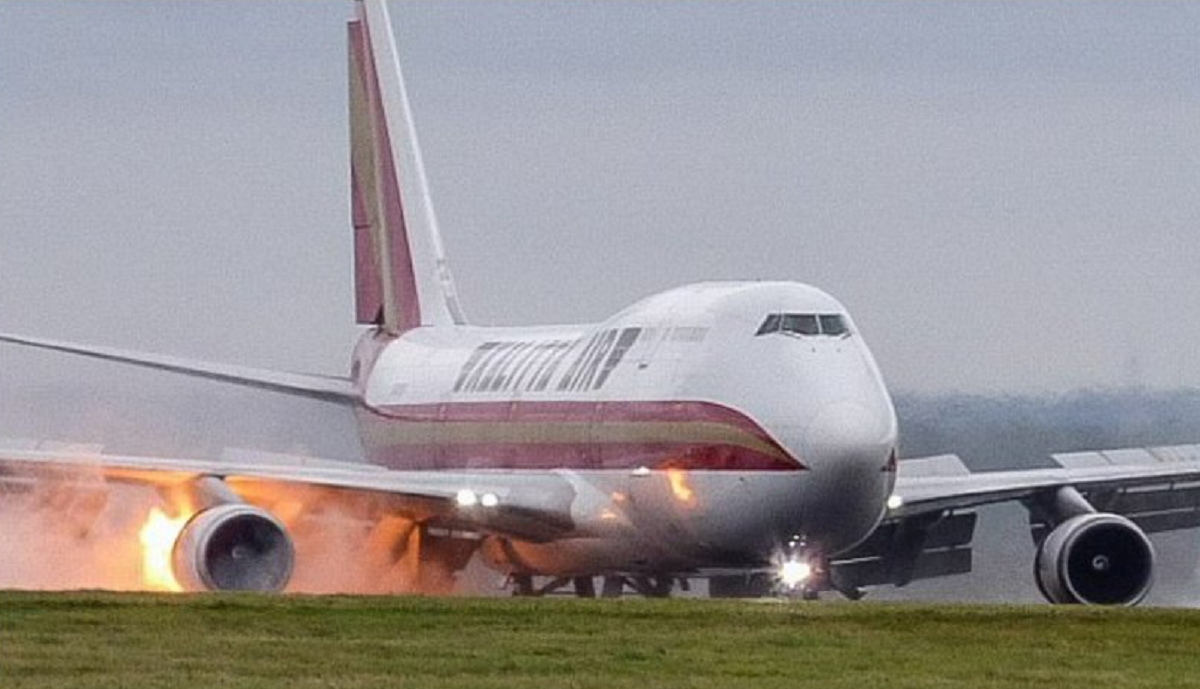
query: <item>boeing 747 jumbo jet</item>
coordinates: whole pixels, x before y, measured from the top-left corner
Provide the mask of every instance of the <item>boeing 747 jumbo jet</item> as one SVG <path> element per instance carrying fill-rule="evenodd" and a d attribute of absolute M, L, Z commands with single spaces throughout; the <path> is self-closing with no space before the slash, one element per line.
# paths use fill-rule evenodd
<path fill-rule="evenodd" d="M 597 577 L 605 594 L 667 595 L 681 582 L 704 577 L 713 596 L 760 595 L 774 589 L 812 595 L 831 590 L 856 599 L 866 588 L 970 571 L 976 507 L 1013 500 L 1027 508 L 1037 552 L 1032 571 L 1045 598 L 1056 603 L 1135 604 L 1147 595 L 1154 577 L 1155 553 L 1146 533 L 1200 526 L 1200 445 L 1055 455 L 1053 469 L 973 473 L 954 455 L 897 461 L 897 418 L 879 370 L 855 321 L 835 297 L 797 282 L 696 283 L 649 297 L 598 323 L 556 327 L 515 328 L 471 326 L 462 313 L 439 235 L 386 6 L 381 0 L 360 0 L 348 28 L 352 224 L 358 323 L 366 326 L 345 379 L 265 372 L 14 335 L 0 336 L 7 343 L 105 359 L 348 406 L 356 411 L 367 465 L 302 459 L 248 462 L 37 451 L 1 451 L 0 470 L 46 482 L 82 466 L 109 481 L 155 487 L 178 516 L 167 534 L 165 562 L 182 589 L 287 591 L 299 553 L 288 525 L 313 489 L 368 498 L 379 507 L 371 539 L 417 572 L 460 572 L 473 557 L 508 575 L 516 594 L 534 595 L 573 585 L 579 595 L 594 595 Z"/>

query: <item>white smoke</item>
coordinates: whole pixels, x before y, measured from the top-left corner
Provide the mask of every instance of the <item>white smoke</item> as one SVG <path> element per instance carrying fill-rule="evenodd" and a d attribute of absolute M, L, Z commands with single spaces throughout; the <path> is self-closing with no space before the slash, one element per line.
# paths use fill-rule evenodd
<path fill-rule="evenodd" d="M 137 535 L 154 507 L 177 512 L 153 486 L 106 483 L 97 474 L 84 470 L 52 478 L 40 477 L 26 483 L 21 480 L 0 481 L 0 588 L 51 590 L 103 589 L 108 590 L 152 590 L 142 576 L 143 551 Z M 420 538 L 413 522 L 396 516 L 384 500 L 345 491 L 236 485 L 249 501 L 271 511 L 285 523 L 296 546 L 296 565 L 288 593 L 407 594 L 491 593 L 496 590 L 501 576 L 477 566 L 470 566 L 464 575 L 455 576 L 423 559 L 418 573 Z"/>
<path fill-rule="evenodd" d="M 141 520 L 155 500 L 153 491 L 125 486 L 108 485 L 85 472 L 78 472 L 58 480 L 37 480 L 27 485 L 5 484 L 0 496 L 0 587 L 27 589 L 88 589 L 137 590 L 142 588 L 141 558 L 137 535 Z"/>

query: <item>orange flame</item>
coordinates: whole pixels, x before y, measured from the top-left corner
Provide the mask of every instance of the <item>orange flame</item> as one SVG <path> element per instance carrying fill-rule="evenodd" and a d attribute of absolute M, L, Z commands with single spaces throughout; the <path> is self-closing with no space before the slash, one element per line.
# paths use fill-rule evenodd
<path fill-rule="evenodd" d="M 667 475 L 671 489 L 676 499 L 682 503 L 690 505 L 695 501 L 695 494 L 689 483 L 687 474 L 685 470 L 677 468 L 668 468 Z"/>
<path fill-rule="evenodd" d="M 139 533 L 139 537 L 143 550 L 143 558 L 142 575 L 144 584 L 151 590 L 171 591 L 176 592 L 184 590 L 173 573 L 172 559 L 175 542 L 187 521 L 187 515 L 182 515 L 173 519 L 169 517 L 158 507 L 151 509 Z"/>

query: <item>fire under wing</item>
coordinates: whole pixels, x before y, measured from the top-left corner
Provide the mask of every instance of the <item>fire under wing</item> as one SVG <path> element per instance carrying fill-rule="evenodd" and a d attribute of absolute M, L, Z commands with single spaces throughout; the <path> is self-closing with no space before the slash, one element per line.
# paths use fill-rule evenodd
<path fill-rule="evenodd" d="M 902 586 L 914 580 L 971 572 L 972 565 L 972 540 L 977 516 L 974 507 L 1017 500 L 1028 510 L 1032 540 L 1040 547 L 1058 526 L 1080 515 L 1121 515 L 1146 534 L 1200 526 L 1200 444 L 1053 454 L 1054 467 L 1028 470 L 971 472 L 955 454 L 900 461 L 896 485 L 884 520 L 868 539 L 832 560 L 833 586 L 854 595 L 863 587 L 887 584 Z"/>
<path fill-rule="evenodd" d="M 140 484 L 162 488 L 196 486 L 211 478 L 232 488 L 235 496 L 256 493 L 258 488 L 294 489 L 308 487 L 344 490 L 359 494 L 371 494 L 383 501 L 389 514 L 416 522 L 454 529 L 466 529 L 534 542 L 549 541 L 574 531 L 571 509 L 576 495 L 569 479 L 554 474 L 524 475 L 514 482 L 503 475 L 476 475 L 465 481 L 463 475 L 396 471 L 373 465 L 281 455 L 259 455 L 257 462 L 238 457 L 227 460 L 198 460 L 76 452 L 0 449 L 0 467 L 11 481 L 13 477 L 32 476 L 41 479 L 71 480 L 81 469 L 100 474 L 106 481 Z"/>

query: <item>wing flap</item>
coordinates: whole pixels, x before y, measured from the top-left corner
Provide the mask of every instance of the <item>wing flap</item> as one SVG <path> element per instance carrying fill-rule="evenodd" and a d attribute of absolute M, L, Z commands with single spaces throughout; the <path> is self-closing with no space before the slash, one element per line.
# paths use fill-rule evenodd
<path fill-rule="evenodd" d="M 1180 445 L 1173 446 L 1108 450 L 1054 454 L 1052 457 L 1059 466 L 1069 470 L 1115 467 L 1157 466 L 1181 463 L 1200 463 L 1200 445 Z"/>
<path fill-rule="evenodd" d="M 886 558 L 876 558 L 847 562 L 833 562 L 834 571 L 833 576 L 838 588 L 847 590 L 875 586 L 889 585 L 904 586 L 916 580 L 971 573 L 973 565 L 973 553 L 969 547 L 922 553 L 909 570 L 902 576 L 897 575 L 892 559 Z"/>
<path fill-rule="evenodd" d="M 1084 491 L 1085 498 L 1100 511 L 1116 513 L 1128 517 L 1148 533 L 1176 530 L 1200 526 L 1200 484 L 1187 481 L 1148 486 L 1136 486 L 1118 489 Z"/>
<path fill-rule="evenodd" d="M 1192 528 L 1200 526 L 1200 511 L 1194 510 L 1163 512 L 1147 514 L 1128 515 L 1145 533 L 1152 533 L 1170 531 Z"/>
<path fill-rule="evenodd" d="M 887 584 L 902 586 L 914 580 L 971 572 L 973 558 L 971 546 L 976 522 L 976 514 L 972 512 L 950 514 L 933 513 L 885 522 L 865 541 L 848 552 L 839 555 L 832 561 L 834 581 L 838 588 L 850 589 Z"/>

